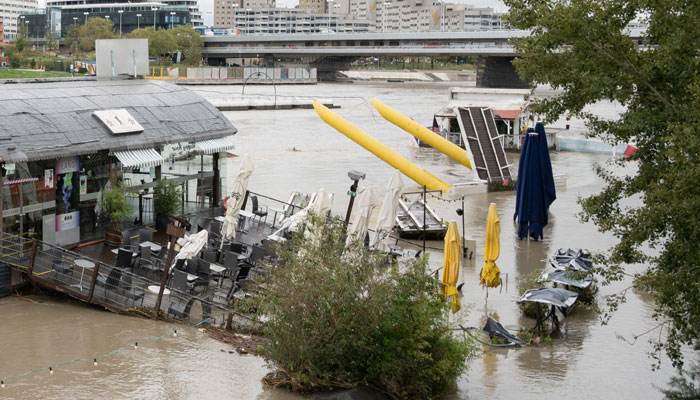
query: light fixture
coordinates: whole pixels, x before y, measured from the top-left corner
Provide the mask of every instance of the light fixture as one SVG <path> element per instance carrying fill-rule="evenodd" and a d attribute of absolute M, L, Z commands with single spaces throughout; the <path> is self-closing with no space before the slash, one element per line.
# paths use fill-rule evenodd
<path fill-rule="evenodd" d="M 97 366 L 98 364 L 97 360 L 98 359 L 94 358 L 93 363 L 94 366 Z"/>
<path fill-rule="evenodd" d="M 5 388 L 5 384 L 4 381 L 0 381 L 0 388 Z"/>
<path fill-rule="evenodd" d="M 173 336 L 176 337 L 177 337 L 177 329 L 175 329 L 173 333 Z"/>
<path fill-rule="evenodd" d="M 136 349 L 138 349 L 138 342 L 135 342 L 134 347 Z"/>
<path fill-rule="evenodd" d="M 53 375 L 54 372 L 52 367 L 49 367 L 49 371 L 50 375 Z"/>

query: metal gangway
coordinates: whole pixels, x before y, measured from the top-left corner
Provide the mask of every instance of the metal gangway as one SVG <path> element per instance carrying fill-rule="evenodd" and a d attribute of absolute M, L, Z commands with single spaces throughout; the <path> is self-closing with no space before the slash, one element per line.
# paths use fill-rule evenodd
<path fill-rule="evenodd" d="M 159 313 L 154 312 L 162 284 L 135 273 L 129 269 L 117 267 L 64 248 L 26 237 L 15 235 L 4 235 L 0 243 L 0 264 L 25 273 L 29 281 L 33 285 L 64 294 L 85 303 L 99 306 L 114 312 L 136 314 L 152 318 L 164 316 L 185 322 L 196 322 L 208 319 L 213 324 L 226 322 L 230 314 L 226 293 L 222 293 L 223 288 L 209 286 L 200 293 L 178 290 L 167 283 L 163 289 Z M 201 314 L 196 306 L 196 303 L 201 303 Z"/>
<path fill-rule="evenodd" d="M 474 165 L 479 178 L 488 182 L 499 181 L 511 181 L 511 176 L 504 149 L 495 122 L 493 112 L 490 108 L 476 107 L 456 107 L 455 111 L 464 142 L 468 143 L 470 151 L 473 155 Z"/>

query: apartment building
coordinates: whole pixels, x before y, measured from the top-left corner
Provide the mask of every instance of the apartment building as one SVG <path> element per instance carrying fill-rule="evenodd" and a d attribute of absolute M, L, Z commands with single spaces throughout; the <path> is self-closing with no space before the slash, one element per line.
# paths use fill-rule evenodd
<path fill-rule="evenodd" d="M 4 40 L 9 42 L 14 41 L 18 32 L 18 18 L 21 13 L 37 10 L 38 6 L 38 0 L 0 0 L 0 17 L 3 21 L 3 32 Z"/>
<path fill-rule="evenodd" d="M 448 31 L 464 31 L 502 29 L 501 15 L 490 8 L 480 8 L 464 4 L 453 4 L 432 0 L 391 0 L 365 3 L 370 0 L 351 0 L 357 8 L 353 10 L 351 6 L 351 14 L 363 15 L 367 13 L 367 5 L 370 11 L 374 5 L 374 15 L 377 31 L 384 32 Z"/>
<path fill-rule="evenodd" d="M 214 0 L 213 21 L 214 27 L 225 27 L 234 28 L 234 11 L 236 10 L 276 8 L 276 0 Z"/>
<path fill-rule="evenodd" d="M 327 0 L 299 0 L 298 8 L 303 9 L 311 9 L 315 10 L 319 14 L 327 13 L 328 9 L 327 7 L 328 5 Z"/>
<path fill-rule="evenodd" d="M 322 14 L 313 9 L 287 8 L 265 8 L 261 9 L 235 10 L 235 28 L 242 34 L 284 34 L 307 33 L 342 32 L 370 32 L 374 30 L 374 20 L 360 20 L 345 14 Z"/>

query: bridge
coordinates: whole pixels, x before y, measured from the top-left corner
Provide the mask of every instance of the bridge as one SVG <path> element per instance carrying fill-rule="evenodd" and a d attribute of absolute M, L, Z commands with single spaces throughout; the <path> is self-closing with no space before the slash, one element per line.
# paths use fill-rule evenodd
<path fill-rule="evenodd" d="M 256 35 L 204 36 L 203 56 L 207 58 L 210 65 L 222 65 L 238 63 L 247 58 L 262 58 L 265 66 L 296 66 L 303 65 L 317 68 L 320 79 L 328 79 L 334 76 L 335 71 L 347 69 L 352 61 L 362 57 L 412 57 L 469 56 L 479 57 L 477 83 L 489 87 L 526 87 L 526 84 L 519 80 L 510 62 L 518 54 L 508 41 L 528 36 L 530 32 L 522 30 L 492 30 L 490 31 L 380 33 L 337 33 L 282 35 Z M 629 34 L 633 39 L 641 38 L 643 29 L 629 29 Z"/>

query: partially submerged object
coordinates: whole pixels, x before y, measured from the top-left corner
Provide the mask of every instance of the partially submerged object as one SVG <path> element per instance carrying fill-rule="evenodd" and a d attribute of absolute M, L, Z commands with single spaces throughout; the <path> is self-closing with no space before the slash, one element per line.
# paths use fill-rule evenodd
<path fill-rule="evenodd" d="M 574 279 L 572 271 L 562 270 L 558 270 L 556 271 L 543 273 L 540 278 L 541 281 L 549 281 L 560 284 L 580 289 L 586 289 L 592 286 L 593 280 L 592 276 L 587 276 L 582 280 Z"/>
<path fill-rule="evenodd" d="M 505 327 L 504 327 L 498 322 L 490 317 L 487 317 L 487 321 L 483 328 L 483 330 L 489 335 L 492 340 L 496 338 L 502 340 L 504 344 L 512 346 L 521 346 L 527 344 L 522 340 L 509 333 Z"/>
<path fill-rule="evenodd" d="M 424 203 L 421 198 L 409 204 L 400 199 L 396 220 L 400 238 L 414 238 L 421 237 L 425 231 L 426 239 L 434 239 L 436 240 L 443 239 L 447 230 L 447 224 L 436 214 L 434 210 Z M 425 225 L 423 218 L 425 213 Z"/>
<path fill-rule="evenodd" d="M 590 251 L 586 249 L 567 249 L 559 248 L 553 256 L 548 259 L 551 266 L 557 270 L 589 271 L 593 268 L 592 261 L 592 257 Z"/>
<path fill-rule="evenodd" d="M 575 307 L 579 295 L 575 292 L 560 288 L 542 288 L 534 290 L 528 290 L 521 298 L 517 300 L 518 303 L 529 302 L 535 303 L 537 307 L 536 322 L 534 329 L 542 329 L 546 320 L 550 319 L 557 330 L 559 326 L 559 321 L 556 314 L 556 310 L 560 311 L 564 317 L 568 316 Z M 549 312 L 543 312 L 542 305 L 549 308 Z"/>

